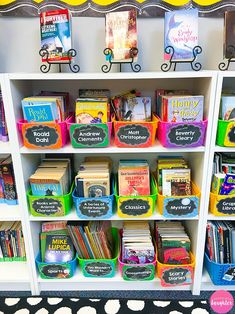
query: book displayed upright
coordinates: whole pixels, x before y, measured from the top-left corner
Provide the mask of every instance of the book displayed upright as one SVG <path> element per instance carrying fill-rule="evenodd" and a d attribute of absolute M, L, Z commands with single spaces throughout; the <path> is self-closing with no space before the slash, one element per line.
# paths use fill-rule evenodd
<path fill-rule="evenodd" d="M 71 27 L 69 11 L 66 8 L 61 10 L 47 11 L 40 14 L 41 41 L 41 49 L 45 49 L 49 52 L 49 56 L 48 61 L 65 62 L 69 60 L 68 51 L 72 48 L 71 37 Z M 42 61 L 46 60 L 45 56 Z"/>
<path fill-rule="evenodd" d="M 136 10 L 131 10 L 129 11 L 113 12 L 106 14 L 105 30 L 106 32 L 106 48 L 112 49 L 113 55 L 113 61 L 120 62 L 130 62 L 132 59 L 130 53 L 130 48 L 137 48 L 137 29 L 136 14 Z M 134 59 L 135 63 L 137 60 L 137 55 Z"/>
<path fill-rule="evenodd" d="M 191 9 L 189 10 L 182 10 L 166 12 L 165 15 L 164 40 L 164 48 L 171 46 L 174 48 L 174 52 L 172 60 L 176 61 L 185 60 L 185 61 L 193 59 L 193 48 L 198 45 L 198 9 Z M 169 60 L 171 54 L 165 54 L 164 56 L 165 60 Z"/>

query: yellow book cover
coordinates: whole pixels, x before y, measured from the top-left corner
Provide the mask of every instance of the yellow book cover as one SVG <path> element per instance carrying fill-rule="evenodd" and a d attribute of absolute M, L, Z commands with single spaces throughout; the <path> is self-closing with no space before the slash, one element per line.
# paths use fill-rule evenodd
<path fill-rule="evenodd" d="M 107 123 L 108 121 L 108 105 L 106 101 L 97 100 L 91 100 L 77 99 L 76 104 L 76 123 L 82 124 L 99 123 Z"/>

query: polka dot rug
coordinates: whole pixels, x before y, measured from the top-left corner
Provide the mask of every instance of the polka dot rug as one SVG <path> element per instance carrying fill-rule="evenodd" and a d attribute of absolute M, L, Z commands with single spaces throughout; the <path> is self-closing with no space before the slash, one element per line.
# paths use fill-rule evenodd
<path fill-rule="evenodd" d="M 111 299 L 107 299 L 103 298 L 99 299 L 77 298 L 40 297 L 22 297 L 24 298 L 0 297 L 0 314 L 77 314 L 156 314 L 211 314 L 208 302 L 206 300 L 182 301 L 165 301 L 152 300 L 146 299 L 147 300 Z"/>

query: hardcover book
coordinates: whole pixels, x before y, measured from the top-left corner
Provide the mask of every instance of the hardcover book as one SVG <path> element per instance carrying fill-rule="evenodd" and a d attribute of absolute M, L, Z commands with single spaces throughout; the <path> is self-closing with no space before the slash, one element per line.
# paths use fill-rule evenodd
<path fill-rule="evenodd" d="M 235 120 L 235 96 L 229 95 L 224 96 L 224 94 L 221 98 L 221 107 L 220 116 L 222 120 Z"/>
<path fill-rule="evenodd" d="M 67 9 L 61 9 L 63 10 L 58 10 L 43 12 L 40 15 L 41 39 L 41 49 L 47 49 L 49 53 L 48 61 L 54 61 L 65 62 L 69 60 L 68 51 L 72 48 L 71 37 L 70 15 Z M 46 58 L 42 58 L 42 62 L 46 60 Z"/>
<path fill-rule="evenodd" d="M 142 121 L 144 122 L 151 121 L 151 97 L 135 97 L 131 98 L 127 98 L 124 102 L 123 111 L 123 120 L 126 121 Z"/>
<path fill-rule="evenodd" d="M 78 98 L 76 102 L 76 123 L 82 124 L 99 123 L 104 123 L 108 122 L 108 108 L 107 99 L 94 99 Z"/>
<path fill-rule="evenodd" d="M 164 40 L 165 38 L 164 48 L 171 46 L 174 48 L 174 54 L 172 60 L 176 61 L 179 60 L 191 60 L 193 57 L 193 48 L 198 45 L 198 9 L 192 9 L 188 10 L 182 10 L 166 12 L 165 17 Z M 165 53 L 165 60 L 170 60 L 170 55 Z"/>
<path fill-rule="evenodd" d="M 126 62 L 131 61 L 130 48 L 137 48 L 137 31 L 136 14 L 136 10 L 131 10 L 129 11 L 115 12 L 107 13 L 106 16 L 105 26 L 106 34 L 106 48 L 111 48 L 113 53 L 112 60 L 118 62 Z M 134 61 L 137 62 L 137 56 L 135 56 Z"/>
<path fill-rule="evenodd" d="M 231 46 L 235 47 L 235 11 L 227 11 L 225 12 L 224 25 L 224 49 L 223 47 L 224 58 L 234 58 L 235 56 L 235 50 L 233 49 L 228 49 L 230 45 Z"/>

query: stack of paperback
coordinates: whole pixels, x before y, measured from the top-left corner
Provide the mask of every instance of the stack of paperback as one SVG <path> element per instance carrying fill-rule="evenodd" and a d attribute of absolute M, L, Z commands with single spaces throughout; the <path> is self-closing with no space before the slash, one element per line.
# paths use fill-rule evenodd
<path fill-rule="evenodd" d="M 77 124 L 84 124 L 103 123 L 107 123 L 110 119 L 110 104 L 109 106 L 110 91 L 103 89 L 98 90 L 90 89 L 79 89 L 79 97 L 76 101 L 75 118 Z"/>
<path fill-rule="evenodd" d="M 207 224 L 207 233 L 206 248 L 208 256 L 211 260 L 217 263 L 224 264 L 222 263 L 228 264 L 235 263 L 235 226 L 233 222 L 223 221 L 209 221 Z"/>
<path fill-rule="evenodd" d="M 20 222 L 2 222 L 0 225 L 0 260 L 6 260 L 19 258 L 25 261 L 26 255 L 24 241 L 22 230 L 22 227 Z"/>
<path fill-rule="evenodd" d="M 158 254 L 158 259 L 161 263 L 168 264 L 188 264 L 191 262 L 189 253 L 191 246 L 191 242 L 189 237 L 186 232 L 184 227 L 181 222 L 163 221 L 159 222 L 155 222 L 156 241 Z"/>
<path fill-rule="evenodd" d="M 148 222 L 142 221 L 124 221 L 123 226 L 123 230 L 121 246 L 121 250 L 122 262 L 128 264 L 140 264 L 153 263 L 155 259 L 155 252 L 151 233 L 150 228 Z"/>
<path fill-rule="evenodd" d="M 68 55 L 68 51 L 72 48 L 71 37 L 71 30 L 70 15 L 68 9 L 62 9 L 61 10 L 47 11 L 40 14 L 41 41 L 41 48 L 47 50 L 49 54 L 48 57 L 48 61 L 53 62 L 66 62 L 71 59 Z M 42 58 L 44 62 L 47 58 Z"/>
<path fill-rule="evenodd" d="M 0 158 L 0 203 L 6 202 L 7 203 L 12 204 L 10 203 L 15 204 L 17 200 L 17 196 L 15 183 L 14 172 L 13 168 L 12 159 L 10 155 L 1 155 Z"/>
<path fill-rule="evenodd" d="M 118 178 L 119 196 L 143 196 L 150 195 L 150 171 L 148 163 L 146 160 L 120 160 L 119 164 L 118 173 Z"/>
<path fill-rule="evenodd" d="M 33 196 L 61 196 L 67 194 L 69 191 L 71 183 L 71 164 L 70 159 L 58 159 L 47 158 L 43 159 L 41 163 L 33 175 L 31 175 L 29 179 Z"/>
<path fill-rule="evenodd" d="M 56 122 L 56 123 L 64 121 L 67 116 L 68 112 L 69 98 L 69 94 L 65 92 L 57 92 L 43 91 L 37 96 L 27 97 L 22 100 L 22 107 L 24 120 L 28 122 L 40 123 L 43 122 Z"/>
<path fill-rule="evenodd" d="M 111 227 L 111 221 L 91 221 L 89 222 L 68 222 L 67 225 L 71 238 L 78 254 L 79 258 L 84 259 L 109 259 L 113 258 L 113 248 L 114 240 L 112 236 Z"/>
<path fill-rule="evenodd" d="M 70 237 L 66 226 L 66 222 L 46 222 L 42 224 L 42 231 L 40 235 L 41 261 L 48 263 L 64 263 L 69 262 L 74 259 L 75 252 L 72 241 Z"/>
<path fill-rule="evenodd" d="M 172 158 L 168 156 L 166 157 L 163 156 L 157 160 L 157 175 L 158 187 L 161 194 L 165 196 L 174 196 L 191 195 L 191 169 L 188 168 L 188 165 L 184 158 L 180 157 L 174 157 Z"/>
<path fill-rule="evenodd" d="M 179 91 L 181 90 L 168 90 L 160 89 L 155 91 L 157 105 L 156 112 L 159 117 L 160 117 L 161 121 L 168 122 L 182 122 L 186 123 L 189 122 L 199 122 L 203 121 L 204 96 L 201 95 L 193 96 L 186 90 Z"/>
<path fill-rule="evenodd" d="M 228 195 L 235 194 L 235 164 L 234 155 L 232 154 L 224 154 L 216 153 L 214 157 L 214 172 L 212 180 L 211 192 L 215 194 L 222 195 Z"/>
<path fill-rule="evenodd" d="M 131 90 L 127 92 L 116 96 L 111 99 L 112 106 L 112 110 L 115 115 L 115 117 L 117 121 L 127 121 L 142 122 L 146 122 L 151 121 L 152 112 L 151 109 L 151 97 L 140 97 L 140 93 L 135 90 Z"/>
<path fill-rule="evenodd" d="M 110 187 L 111 169 L 111 161 L 108 159 L 98 160 L 91 158 L 86 158 L 84 162 L 80 164 L 79 170 L 77 175 L 75 178 L 75 183 L 77 196 L 82 197 L 92 197 L 96 198 L 98 197 L 109 196 L 111 191 Z"/>
<path fill-rule="evenodd" d="M 5 114 L 3 100 L 2 95 L 0 90 L 0 141 L 6 142 L 7 140 L 8 142 L 8 132 L 6 124 Z"/>

